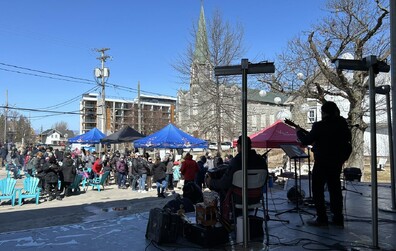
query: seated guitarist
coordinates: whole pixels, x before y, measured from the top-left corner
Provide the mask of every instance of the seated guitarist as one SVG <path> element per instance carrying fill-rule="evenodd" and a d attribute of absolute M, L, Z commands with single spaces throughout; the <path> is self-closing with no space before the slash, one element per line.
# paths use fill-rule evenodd
<path fill-rule="evenodd" d="M 317 216 L 316 220 L 307 223 L 312 226 L 323 227 L 328 225 L 328 218 L 326 212 L 324 192 L 325 183 L 327 183 L 330 196 L 330 208 L 333 215 L 333 224 L 340 227 L 344 227 L 344 219 L 342 211 L 343 206 L 343 202 L 340 177 L 343 165 L 349 156 L 350 152 L 347 148 L 351 139 L 351 133 L 345 119 L 341 117 L 339 109 L 334 102 L 326 102 L 321 106 L 322 120 L 314 123 L 310 132 L 306 131 L 297 126 L 297 136 L 304 145 L 313 145 L 313 150 L 315 160 L 312 173 L 312 185 L 313 199 L 315 206 Z"/>

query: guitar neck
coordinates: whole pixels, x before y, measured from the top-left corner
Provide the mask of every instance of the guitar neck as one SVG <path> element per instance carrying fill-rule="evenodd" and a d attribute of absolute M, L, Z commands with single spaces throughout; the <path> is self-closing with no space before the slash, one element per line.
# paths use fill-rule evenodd
<path fill-rule="evenodd" d="M 308 133 L 308 131 L 304 129 L 300 126 L 292 121 L 288 119 L 285 119 L 284 123 L 289 125 L 295 128 L 300 128 L 304 133 Z"/>

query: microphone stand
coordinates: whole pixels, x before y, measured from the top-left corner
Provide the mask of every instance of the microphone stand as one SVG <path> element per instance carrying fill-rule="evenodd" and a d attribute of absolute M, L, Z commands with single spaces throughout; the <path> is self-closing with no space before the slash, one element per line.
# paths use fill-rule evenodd
<path fill-rule="evenodd" d="M 304 203 L 309 206 L 314 206 L 312 195 L 312 189 L 311 180 L 312 174 L 311 169 L 310 154 L 310 150 L 312 146 L 307 146 L 308 156 L 307 163 L 308 161 L 308 179 L 309 191 L 309 195 L 308 197 L 304 199 Z"/>

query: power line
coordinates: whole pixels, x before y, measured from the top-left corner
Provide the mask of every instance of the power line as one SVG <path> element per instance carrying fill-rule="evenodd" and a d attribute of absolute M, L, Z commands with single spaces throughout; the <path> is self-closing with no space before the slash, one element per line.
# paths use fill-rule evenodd
<path fill-rule="evenodd" d="M 80 94 L 68 100 L 58 104 L 42 108 L 36 108 L 39 109 L 54 109 L 62 107 L 72 103 L 81 99 L 82 94 Z M 99 88 L 97 86 L 92 88 L 82 93 L 90 93 L 90 92 L 95 90 Z"/>
<path fill-rule="evenodd" d="M 34 112 L 42 112 L 58 114 L 62 114 L 79 115 L 83 115 L 84 113 L 79 112 L 81 111 L 76 112 L 72 111 L 66 112 L 58 111 L 46 110 L 38 109 L 28 108 L 14 107 L 4 106 L 0 106 L 0 108 L 3 108 L 13 110 L 29 111 Z"/>
<path fill-rule="evenodd" d="M 52 75 L 60 77 L 70 78 L 71 79 L 78 80 L 95 83 L 95 81 L 93 80 L 76 77 L 64 75 L 62 74 L 53 73 L 45 71 L 37 70 L 29 68 L 23 67 L 18 66 L 9 64 L 3 63 L 0 62 L 0 65 L 2 65 L 19 69 L 21 69 L 29 71 L 37 72 L 45 74 Z"/>
<path fill-rule="evenodd" d="M 23 67 L 5 63 L 0 62 L 0 66 L 1 65 L 18 69 L 35 72 L 48 75 L 50 76 L 45 76 L 37 74 L 24 72 L 2 68 L 0 68 L 0 70 L 22 74 L 45 78 L 70 82 L 89 84 L 93 84 L 97 85 L 96 81 L 84 78 L 70 76 L 62 74 L 47 72 L 48 71 L 36 70 L 31 68 Z M 136 93 L 139 91 L 135 88 L 130 87 L 118 84 L 114 84 L 107 82 L 105 83 L 106 87 L 111 87 L 125 91 Z M 161 94 L 159 93 L 141 90 L 141 92 L 154 95 L 163 96 L 169 96 L 167 95 Z M 57 76 L 55 77 L 50 77 L 52 76 Z"/>
<path fill-rule="evenodd" d="M 77 83 L 90 84 L 97 84 L 95 83 L 90 83 L 79 81 L 59 78 L 48 76 L 39 75 L 37 74 L 24 72 L 13 70 L 2 68 L 0 68 L 0 70 L 6 71 L 8 72 L 12 72 L 20 74 L 35 76 L 36 77 L 47 78 L 51 79 L 64 81 Z"/>

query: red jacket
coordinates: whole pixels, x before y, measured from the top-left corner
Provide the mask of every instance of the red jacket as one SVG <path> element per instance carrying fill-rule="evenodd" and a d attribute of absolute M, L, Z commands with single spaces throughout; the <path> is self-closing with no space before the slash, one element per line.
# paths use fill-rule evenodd
<path fill-rule="evenodd" d="M 196 176 L 199 171 L 199 167 L 197 163 L 193 160 L 191 154 L 190 156 L 186 156 L 186 159 L 183 161 L 182 166 L 180 170 L 181 174 L 184 176 L 184 180 L 187 181 L 194 181 Z"/>
<path fill-rule="evenodd" d="M 98 158 L 94 163 L 92 167 L 93 172 L 97 174 L 101 174 L 104 173 L 100 171 L 102 171 L 102 164 L 100 159 Z"/>

